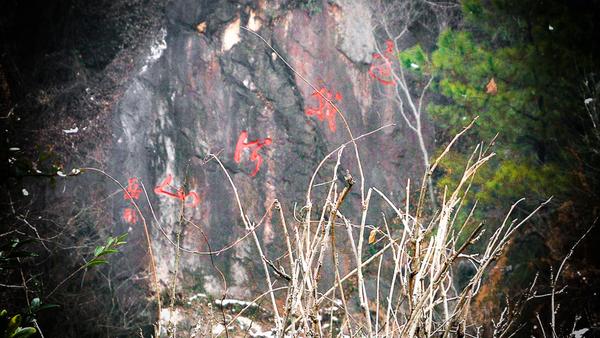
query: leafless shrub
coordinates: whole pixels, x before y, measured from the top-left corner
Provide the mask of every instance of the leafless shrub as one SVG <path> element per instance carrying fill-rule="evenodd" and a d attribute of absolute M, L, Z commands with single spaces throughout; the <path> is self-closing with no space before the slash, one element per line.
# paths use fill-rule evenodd
<path fill-rule="evenodd" d="M 273 201 L 273 209 L 278 212 L 282 224 L 281 235 L 285 240 L 287 259 L 278 266 L 266 258 L 257 237 L 253 235 L 256 247 L 262 260 L 268 289 L 263 296 L 270 298 L 278 336 L 316 335 L 385 336 L 461 336 L 477 330 L 469 315 L 471 301 L 480 289 L 486 269 L 501 255 L 509 240 L 548 200 L 523 219 L 511 219 L 513 212 L 522 200 L 517 201 L 510 209 L 505 219 L 486 239 L 482 250 L 476 253 L 468 252 L 473 243 L 482 239 L 483 225 L 470 226 L 473 209 L 461 224 L 457 224 L 457 214 L 462 211 L 464 198 L 469 191 L 470 182 L 477 171 L 494 155 L 481 145 L 476 147 L 455 190 L 445 192 L 441 204 L 435 213 L 425 213 L 426 183 L 422 186 L 419 199 L 411 203 L 408 185 L 405 205 L 400 206 L 393 202 L 385 193 L 374 187 L 368 189 L 361 209 L 351 215 L 342 213 L 340 208 L 356 182 L 348 172 L 343 187 L 335 176 L 346 145 L 342 145 L 327 155 L 315 171 L 307 189 L 306 202 L 302 219 L 287 220 L 278 201 Z M 370 204 L 378 197 L 392 209 L 402 228 L 393 231 L 384 216 L 381 228 L 366 224 Z M 333 160 L 335 155 L 337 159 L 323 204 L 318 209 L 312 205 L 314 179 L 325 162 Z M 336 230 L 346 232 L 348 241 L 344 245 L 352 249 L 352 270 L 344 275 L 341 271 Z M 459 260 L 466 260 L 472 264 L 475 271 L 466 285 L 459 287 L 454 279 L 453 268 Z M 386 255 L 391 255 L 393 274 L 382 274 L 380 267 L 376 276 L 367 273 L 366 268 Z M 337 326 L 322 322 L 325 310 L 341 306 L 341 323 Z M 327 285 L 321 281 L 325 259 L 332 259 L 335 278 L 333 285 Z M 249 231 L 253 231 L 252 223 L 245 214 L 232 180 L 224 169 L 236 195 L 241 215 Z M 276 292 L 273 276 L 286 283 L 283 294 Z M 377 285 L 377 295 L 367 291 L 366 282 L 374 278 Z M 378 243 L 379 250 L 370 255 L 365 251 L 374 243 Z M 441 158 L 437 158 L 426 175 L 434 171 Z M 352 279 L 356 279 L 356 289 L 346 287 Z M 360 306 L 357 312 L 349 302 L 357 300 Z M 388 285 L 386 292 L 380 294 L 379 285 Z M 281 310 L 277 305 L 278 296 L 285 305 Z M 323 210 L 318 215 L 313 213 L 314 209 Z M 442 155 L 457 140 L 457 136 Z"/>
<path fill-rule="evenodd" d="M 446 2 L 417 0 L 397 1 L 390 1 L 378 0 L 372 2 L 373 12 L 375 25 L 372 29 L 375 36 L 381 37 L 381 42 L 376 46 L 377 54 L 385 59 L 390 80 L 385 82 L 385 87 L 392 89 L 382 88 L 382 95 L 388 99 L 399 113 L 401 120 L 416 136 L 424 168 L 430 168 L 430 150 L 426 136 L 425 127 L 427 120 L 424 113 L 427 100 L 430 95 L 430 88 L 435 74 L 425 72 L 423 79 L 417 79 L 403 68 L 398 62 L 396 53 L 415 44 L 416 35 L 415 31 L 423 31 L 432 36 L 437 36 L 441 30 L 446 29 L 451 23 L 460 5 L 453 1 Z M 435 205 L 436 201 L 431 177 L 426 177 L 431 204 Z M 382 48 L 384 39 L 389 46 Z M 388 59 L 388 54 L 392 54 L 393 57 Z M 393 49 L 393 53 L 390 52 L 389 48 Z"/>

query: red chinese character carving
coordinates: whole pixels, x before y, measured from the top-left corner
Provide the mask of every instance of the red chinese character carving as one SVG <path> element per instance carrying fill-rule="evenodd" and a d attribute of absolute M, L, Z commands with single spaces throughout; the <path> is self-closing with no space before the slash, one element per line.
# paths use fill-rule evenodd
<path fill-rule="evenodd" d="M 124 193 L 124 200 L 128 200 L 139 199 L 140 193 L 141 195 L 142 190 L 139 185 L 138 179 L 134 177 L 128 180 L 128 185 Z M 123 218 L 125 222 L 133 224 L 137 223 L 137 211 L 132 208 L 125 208 L 123 212 Z"/>
<path fill-rule="evenodd" d="M 386 40 L 386 50 L 383 55 L 375 52 L 372 56 L 374 60 L 368 72 L 371 77 L 377 80 L 384 85 L 394 85 L 395 83 L 392 72 L 392 64 L 390 60 L 393 58 L 394 44 L 392 40 Z"/>
<path fill-rule="evenodd" d="M 139 197 L 142 191 L 139 185 L 138 180 L 137 178 L 130 178 L 128 181 L 128 185 L 126 189 L 126 193 L 124 193 L 124 200 L 137 199 L 139 199 Z"/>
<path fill-rule="evenodd" d="M 135 209 L 131 208 L 125 208 L 123 214 L 123 218 L 125 221 L 125 222 L 133 224 L 137 223 L 137 212 Z"/>
<path fill-rule="evenodd" d="M 329 91 L 326 87 L 322 87 L 318 92 L 313 92 L 312 96 L 316 98 L 318 102 L 318 107 L 308 107 L 306 111 L 306 116 L 315 116 L 321 121 L 327 120 L 329 129 L 333 132 L 337 131 L 336 130 L 336 111 L 330 102 L 334 99 L 333 93 Z M 336 92 L 335 96 L 335 100 L 339 102 L 343 98 L 341 93 Z"/>
<path fill-rule="evenodd" d="M 157 194 L 163 194 L 173 198 L 175 198 L 185 202 L 191 197 L 191 201 L 185 203 L 186 206 L 190 207 L 194 207 L 198 205 L 200 201 L 200 199 L 197 193 L 192 191 L 186 194 L 183 189 L 183 187 L 176 189 L 176 192 L 172 192 L 164 189 L 167 187 L 173 188 L 169 185 L 172 181 L 172 175 L 168 174 L 166 178 L 159 185 L 154 188 L 154 192 Z"/>
<path fill-rule="evenodd" d="M 245 130 L 240 133 L 236 146 L 234 156 L 234 161 L 239 164 L 241 161 L 242 151 L 247 148 L 250 150 L 250 155 L 249 159 L 255 163 L 255 168 L 250 176 L 255 176 L 258 172 L 263 161 L 262 156 L 258 153 L 261 148 L 272 144 L 272 139 L 268 137 L 263 139 L 259 139 L 252 141 L 248 141 L 248 134 Z"/>

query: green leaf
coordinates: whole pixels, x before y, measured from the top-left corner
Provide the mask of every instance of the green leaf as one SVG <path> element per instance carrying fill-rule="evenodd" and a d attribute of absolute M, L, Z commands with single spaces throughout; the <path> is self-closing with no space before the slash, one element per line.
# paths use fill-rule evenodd
<path fill-rule="evenodd" d="M 95 248 L 94 255 L 96 257 L 100 256 L 101 254 L 105 249 L 105 247 L 103 246 L 99 246 Z"/>
<path fill-rule="evenodd" d="M 23 328 L 19 328 L 16 330 L 17 331 L 8 337 L 15 338 L 25 338 L 30 336 L 36 333 L 37 332 L 35 328 L 31 327 L 27 327 Z"/>
<path fill-rule="evenodd" d="M 116 245 L 122 245 L 128 243 L 124 240 L 126 239 L 128 234 L 126 233 L 125 233 L 118 236 L 117 237 Z"/>
<path fill-rule="evenodd" d="M 37 297 L 31 300 L 30 306 L 31 312 L 36 312 L 39 308 L 41 304 L 41 300 Z"/>
<path fill-rule="evenodd" d="M 15 332 L 21 323 L 22 319 L 21 315 L 18 314 L 18 315 L 13 316 L 10 320 L 6 331 L 9 333 Z"/>
<path fill-rule="evenodd" d="M 1 334 L 6 331 L 5 330 L 8 324 L 9 320 L 8 312 L 4 309 L 0 312 L 0 334 Z"/>
<path fill-rule="evenodd" d="M 111 237 L 110 237 L 108 237 L 106 246 L 108 247 L 112 246 L 113 242 L 114 244 L 115 238 Z"/>
<path fill-rule="evenodd" d="M 60 307 L 59 305 L 55 304 L 43 304 L 40 299 L 36 297 L 31 301 L 30 308 L 30 312 L 33 313 L 39 312 L 39 311 L 47 309 Z"/>
<path fill-rule="evenodd" d="M 38 309 L 38 311 L 54 308 L 58 308 L 61 306 L 57 304 L 42 304 Z"/>
<path fill-rule="evenodd" d="M 114 249 L 106 249 L 103 251 L 98 255 L 95 256 L 98 257 L 110 254 L 116 253 L 120 252 L 118 250 Z"/>
<path fill-rule="evenodd" d="M 107 260 L 101 259 L 94 259 L 86 264 L 87 268 L 107 263 Z"/>

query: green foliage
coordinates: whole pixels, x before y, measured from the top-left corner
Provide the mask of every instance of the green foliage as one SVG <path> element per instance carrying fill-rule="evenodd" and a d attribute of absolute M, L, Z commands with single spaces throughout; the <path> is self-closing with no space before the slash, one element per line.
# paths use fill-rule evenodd
<path fill-rule="evenodd" d="M 519 148 L 519 152 L 530 151 L 540 136 L 539 121 L 543 114 L 537 105 L 537 94 L 533 83 L 534 77 L 525 61 L 533 52 L 531 47 L 521 48 L 504 48 L 492 50 L 474 41 L 473 37 L 467 32 L 446 31 L 441 34 L 438 40 L 438 48 L 432 55 L 432 65 L 438 80 L 433 88 L 445 98 L 444 104 L 431 104 L 428 111 L 450 136 L 457 133 L 477 115 L 479 118 L 471 135 L 477 140 L 490 140 L 499 131 L 499 144 L 509 149 Z M 489 90 L 488 85 L 493 80 L 496 86 L 496 90 Z"/>
<path fill-rule="evenodd" d="M 96 247 L 94 251 L 94 255 L 92 259 L 85 264 L 84 267 L 87 268 L 108 263 L 104 256 L 120 252 L 116 249 L 120 246 L 126 244 L 125 240 L 127 236 L 127 233 L 114 237 L 109 236 L 105 245 Z"/>
<path fill-rule="evenodd" d="M 37 312 L 48 309 L 57 308 L 60 306 L 56 304 L 45 304 L 37 297 L 33 299 L 32 300 L 29 307 L 29 315 L 34 316 Z"/>
<path fill-rule="evenodd" d="M 432 88 L 437 94 L 428 106 L 428 112 L 440 131 L 437 137 L 444 145 L 478 115 L 475 125 L 445 159 L 436 180 L 441 192 L 444 186 L 454 187 L 462 174 L 464 164 L 473 149 L 463 145 L 494 140 L 493 150 L 498 155 L 481 169 L 473 182 L 474 198 L 478 200 L 485 210 L 507 205 L 524 196 L 535 202 L 553 195 L 565 194 L 575 175 L 563 164 L 570 155 L 563 145 L 570 141 L 568 134 L 563 131 L 566 112 L 573 110 L 567 102 L 573 102 L 572 93 L 571 65 L 562 57 L 555 56 L 566 54 L 572 60 L 578 58 L 569 51 L 558 54 L 556 46 L 552 47 L 553 37 L 547 21 L 538 21 L 527 7 L 511 0 L 500 0 L 489 3 L 476 0 L 463 0 L 462 5 L 465 23 L 461 30 L 446 30 L 439 35 L 436 49 L 429 55 L 418 45 L 399 53 L 400 64 L 406 69 L 418 75 L 430 75 L 434 77 Z M 559 25 L 561 14 L 557 10 L 554 24 Z M 552 63 L 546 55 L 555 55 Z"/>
<path fill-rule="evenodd" d="M 491 140 L 498 134 L 494 149 L 499 155 L 479 172 L 473 184 L 475 192 L 474 199 L 478 199 L 484 207 L 511 203 L 522 197 L 541 199 L 561 192 L 568 183 L 568 178 L 559 167 L 551 163 L 544 163 L 544 154 L 539 153 L 539 145 L 544 143 L 545 133 L 542 120 L 549 117 L 539 107 L 535 79 L 528 62 L 534 54 L 533 46 L 507 47 L 492 49 L 475 40 L 472 34 L 462 31 L 446 31 L 439 36 L 437 49 L 432 55 L 432 67 L 437 79 L 433 88 L 444 97 L 443 104 L 431 104 L 428 108 L 431 116 L 446 133 L 445 140 L 457 133 L 470 121 L 479 116 L 476 125 L 468 135 L 469 143 L 485 140 Z M 462 173 L 461 167 L 470 153 L 469 149 L 459 147 L 455 156 L 448 156 L 442 167 L 446 173 L 438 182 L 438 186 L 453 185 Z"/>
<path fill-rule="evenodd" d="M 24 338 L 29 337 L 37 332 L 35 328 L 31 327 L 21 327 L 22 320 L 22 316 L 18 314 L 13 316 L 8 314 L 7 310 L 2 310 L 0 313 L 0 332 L 3 338 Z"/>
<path fill-rule="evenodd" d="M 543 164 L 529 163 L 524 159 L 515 158 L 502 161 L 494 161 L 489 165 L 483 166 L 472 181 L 472 193 L 466 197 L 470 205 L 476 200 L 483 206 L 493 206 L 499 203 L 510 203 L 521 197 L 534 198 L 540 198 L 564 192 L 569 182 L 561 168 L 551 163 Z M 447 186 L 451 192 L 455 188 L 463 173 L 464 165 L 468 159 L 467 154 L 456 152 L 449 152 L 439 165 L 444 173 L 437 181 L 438 186 L 443 187 Z"/>
<path fill-rule="evenodd" d="M 430 65 L 429 58 L 427 54 L 422 48 L 419 44 L 407 49 L 399 53 L 399 57 L 400 63 L 403 67 L 412 71 L 418 74 L 421 74 L 429 72 Z"/>
<path fill-rule="evenodd" d="M 112 254 L 120 252 L 116 249 L 120 246 L 126 243 L 125 239 L 127 235 L 126 233 L 115 237 L 108 237 L 106 244 L 95 248 L 93 258 L 81 266 L 76 270 L 59 283 L 48 295 L 49 297 L 57 290 L 68 280 L 75 276 L 79 272 L 85 269 L 100 265 L 107 264 L 106 256 Z"/>

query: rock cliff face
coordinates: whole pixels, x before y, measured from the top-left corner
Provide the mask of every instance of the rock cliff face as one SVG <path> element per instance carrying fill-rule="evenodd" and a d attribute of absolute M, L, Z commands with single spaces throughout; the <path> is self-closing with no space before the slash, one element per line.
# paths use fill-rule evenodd
<path fill-rule="evenodd" d="M 66 161 L 68 167 L 100 167 L 130 189 L 148 223 L 160 282 L 165 287 L 173 277 L 178 232 L 182 249 L 179 271 L 181 285 L 220 296 L 225 287 L 209 256 L 184 252 L 222 249 L 246 233 L 232 186 L 218 162 L 207 155 L 216 154 L 234 183 L 249 221 L 258 226 L 259 239 L 270 259 L 281 257 L 281 224 L 267 212 L 274 199 L 279 199 L 287 216 L 300 213 L 311 175 L 324 156 L 351 138 L 342 118 L 316 91 L 320 91 L 340 108 L 354 137 L 393 124 L 357 142 L 364 168 L 365 187 L 377 186 L 388 191 L 391 198 L 403 199 L 407 178 L 420 177 L 423 169 L 416 139 L 393 106 L 391 89 L 368 75 L 377 44 L 383 50 L 384 40 L 373 34 L 373 16 L 368 1 L 309 2 L 319 10 L 309 11 L 293 1 L 206 1 L 176 0 L 166 4 L 117 1 L 100 10 L 110 18 L 111 11 L 141 10 L 139 17 L 113 25 L 105 18 L 92 31 L 107 41 L 123 36 L 123 30 L 133 30 L 110 55 L 77 55 L 68 58 L 70 77 L 89 76 L 84 80 L 64 79 L 63 84 L 77 83 L 69 103 L 47 108 L 48 115 L 35 121 L 36 131 L 28 137 L 46 141 L 54 138 L 61 141 L 56 150 Z M 142 220 L 115 183 L 90 171 L 59 184 L 60 189 L 39 191 L 48 207 L 53 199 L 96 205 L 102 210 L 90 216 L 97 233 L 129 231 L 129 243 L 121 263 L 130 275 L 141 276 L 149 271 Z M 261 259 L 250 237 L 212 259 L 227 277 L 229 296 L 248 297 L 262 285 Z M 359 178 L 354 151 L 349 144 L 341 160 L 341 169 Z M 335 157 L 322 168 L 316 182 L 330 181 Z M 344 208 L 361 208 L 359 183 Z M 85 60 L 102 56 L 103 63 L 91 67 Z M 324 186 L 314 187 L 315 206 L 321 197 Z M 152 208 L 146 202 L 140 183 L 144 183 Z M 62 48 L 63 53 L 77 49 L 79 45 Z M 141 21 L 146 25 L 135 31 Z M 81 66 L 78 74 L 73 65 Z M 182 199 L 185 206 L 181 219 Z"/>
<path fill-rule="evenodd" d="M 185 215 L 204 231 L 213 249 L 221 248 L 241 237 L 245 232 L 232 187 L 216 161 L 206 161 L 209 153 L 217 154 L 236 185 L 242 203 L 251 221 L 258 223 L 275 198 L 281 201 L 287 214 L 292 214 L 294 205 L 304 206 L 305 193 L 310 176 L 324 156 L 350 138 L 342 120 L 315 92 L 313 85 L 331 98 L 342 111 L 355 137 L 391 123 L 397 124 L 360 141 L 359 148 L 365 168 L 366 186 L 383 186 L 395 196 L 401 196 L 407 176 L 419 174 L 419 161 L 413 136 L 402 124 L 386 95 L 386 88 L 370 77 L 367 72 L 375 46 L 369 6 L 362 2 L 325 4 L 321 13 L 312 15 L 302 10 L 269 3 L 238 4 L 224 3 L 203 8 L 194 1 L 181 0 L 168 5 L 166 24 L 153 34 L 154 39 L 141 59 L 145 61 L 126 85 L 123 95 L 115 103 L 112 116 L 113 146 L 105 162 L 120 181 L 137 176 L 151 188 L 172 175 L 175 188 L 186 182 L 186 190 L 198 193 L 199 203 L 193 206 L 193 197 L 187 197 Z M 258 269 L 260 258 L 249 238 L 218 257 L 230 277 L 228 293 L 241 297 L 249 296 L 249 286 L 262 279 Z M 201 233 L 194 225 L 179 222 L 180 200 L 167 194 L 149 194 L 158 219 L 152 221 L 174 240 L 175 232 L 181 232 L 181 245 L 191 250 L 210 251 Z M 192 270 L 209 293 L 220 294 L 222 286 L 207 257 L 183 253 L 181 263 L 184 273 Z M 175 249 L 158 230 L 153 233 L 160 280 L 166 282 L 173 267 Z M 268 214 L 259 229 L 260 239 L 272 256 L 277 257 L 281 235 L 279 227 Z M 234 155 L 242 131 L 247 131 L 248 141 L 270 138 L 271 143 L 260 147 L 246 147 L 238 164 Z M 348 150 L 342 160 L 342 166 L 357 177 L 358 171 L 353 151 Z M 124 201 L 114 207 L 115 221 L 122 222 L 121 216 L 128 203 Z M 330 161 L 319 177 L 326 181 L 335 161 Z M 251 159 L 255 150 L 262 163 Z M 273 46 L 273 51 L 261 37 Z M 315 110 L 313 117 L 306 113 Z"/>

